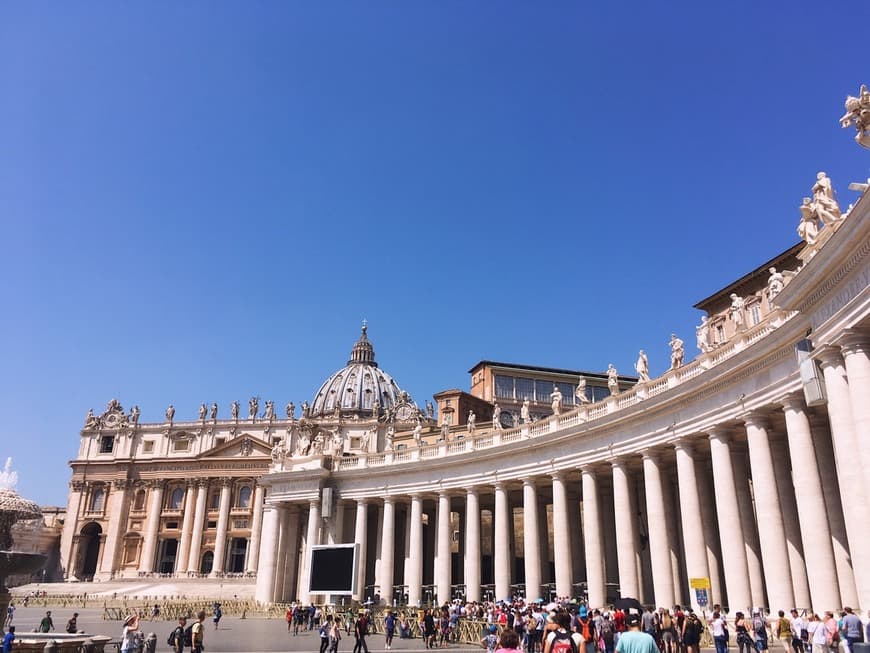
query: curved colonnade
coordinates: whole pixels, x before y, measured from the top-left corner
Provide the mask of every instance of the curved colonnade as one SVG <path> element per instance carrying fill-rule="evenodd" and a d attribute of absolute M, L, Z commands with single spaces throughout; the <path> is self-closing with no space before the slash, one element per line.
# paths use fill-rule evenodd
<path fill-rule="evenodd" d="M 267 488 L 256 593 L 258 601 L 316 600 L 306 592 L 310 544 L 357 543 L 361 550 L 358 599 L 379 595 L 386 603 L 446 600 L 461 593 L 467 600 L 502 599 L 517 591 L 531 599 L 546 595 L 571 596 L 585 589 L 590 605 L 601 606 L 618 594 L 658 605 L 699 604 L 690 579 L 709 579 L 709 601 L 740 609 L 749 607 L 834 609 L 846 605 L 870 609 L 870 468 L 870 449 L 863 442 L 870 431 L 870 262 L 870 203 L 866 196 L 777 297 L 778 310 L 756 326 L 687 365 L 602 402 L 517 429 L 486 431 L 467 438 L 414 449 L 331 460 L 264 476 L 259 482 Z M 827 391 L 827 401 L 809 408 L 805 400 L 795 345 L 809 336 Z"/>

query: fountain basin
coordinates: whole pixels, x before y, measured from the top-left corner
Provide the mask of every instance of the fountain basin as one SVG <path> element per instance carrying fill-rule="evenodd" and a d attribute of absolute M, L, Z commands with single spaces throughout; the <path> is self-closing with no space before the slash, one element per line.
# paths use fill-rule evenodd
<path fill-rule="evenodd" d="M 58 653 L 79 653 L 82 649 L 82 645 L 87 641 L 93 642 L 93 653 L 103 653 L 113 638 L 103 635 L 88 635 L 84 633 L 69 634 L 61 633 L 16 633 L 16 638 L 13 644 L 13 652 L 23 651 L 43 653 L 47 643 L 51 641 L 55 644 Z M 107 650 L 112 651 L 113 647 L 109 646 Z"/>
<path fill-rule="evenodd" d="M 11 551 L 0 551 L 0 588 L 3 584 L 3 581 L 7 576 L 21 574 L 28 574 L 38 570 L 44 565 L 47 559 L 46 555 L 38 553 L 34 553 Z"/>

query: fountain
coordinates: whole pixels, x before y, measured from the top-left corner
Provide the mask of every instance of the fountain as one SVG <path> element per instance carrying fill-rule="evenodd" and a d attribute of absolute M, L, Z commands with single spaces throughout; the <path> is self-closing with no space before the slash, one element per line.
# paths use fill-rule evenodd
<path fill-rule="evenodd" d="M 45 554 L 20 552 L 14 551 L 11 530 L 14 523 L 20 519 L 42 519 L 42 514 L 38 505 L 19 496 L 13 488 L 18 475 L 11 471 L 11 459 L 9 459 L 0 475 L 0 615 L 5 615 L 10 601 L 10 595 L 5 583 L 7 577 L 14 574 L 31 573 L 41 568 L 46 562 Z"/>

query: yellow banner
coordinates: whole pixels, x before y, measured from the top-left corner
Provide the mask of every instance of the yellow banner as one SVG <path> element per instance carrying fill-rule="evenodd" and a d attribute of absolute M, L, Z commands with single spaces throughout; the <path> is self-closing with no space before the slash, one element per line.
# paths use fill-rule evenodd
<path fill-rule="evenodd" d="M 710 589 L 710 579 L 707 577 L 702 577 L 700 578 L 690 578 L 690 587 L 693 589 Z"/>

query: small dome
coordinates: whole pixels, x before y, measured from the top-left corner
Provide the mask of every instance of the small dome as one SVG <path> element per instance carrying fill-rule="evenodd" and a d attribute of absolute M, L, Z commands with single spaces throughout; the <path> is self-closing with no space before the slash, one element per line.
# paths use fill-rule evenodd
<path fill-rule="evenodd" d="M 361 336 L 352 349 L 350 359 L 345 367 L 331 375 L 320 387 L 312 403 L 311 416 L 327 416 L 335 414 L 337 403 L 342 413 L 354 413 L 362 415 L 371 415 L 373 407 L 377 405 L 383 410 L 390 409 L 398 403 L 402 391 L 391 376 L 378 367 L 373 346 L 367 336 L 367 326 L 363 324 Z"/>

